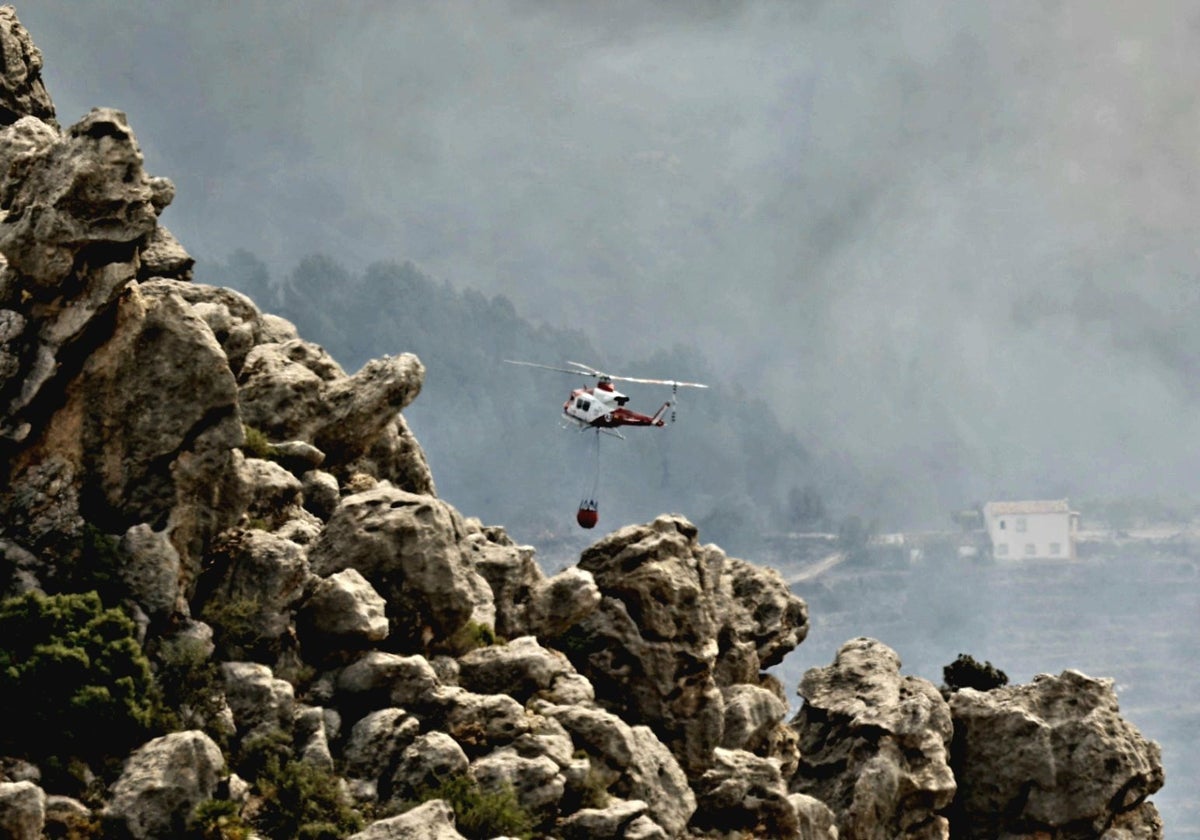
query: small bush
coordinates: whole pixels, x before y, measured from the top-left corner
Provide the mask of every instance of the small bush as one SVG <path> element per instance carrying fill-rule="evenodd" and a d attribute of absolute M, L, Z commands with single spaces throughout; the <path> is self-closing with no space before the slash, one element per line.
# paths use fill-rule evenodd
<path fill-rule="evenodd" d="M 215 645 L 230 659 L 255 659 L 271 652 L 262 650 L 264 646 L 260 633 L 258 618 L 264 608 L 257 598 L 243 597 L 227 598 L 215 595 L 204 604 L 200 617 L 213 628 Z"/>
<path fill-rule="evenodd" d="M 244 454 L 250 457 L 271 460 L 274 455 L 274 450 L 266 434 L 255 427 L 243 425 L 244 442 L 241 448 Z"/>
<path fill-rule="evenodd" d="M 235 802 L 214 799 L 202 802 L 196 807 L 189 825 L 188 837 L 197 840 L 248 840 L 252 835 L 251 829 L 243 820 L 240 814 L 240 806 Z"/>
<path fill-rule="evenodd" d="M 484 790 L 472 779 L 465 775 L 457 775 L 444 780 L 436 786 L 419 791 L 421 801 L 440 799 L 446 801 L 455 813 L 458 831 L 471 840 L 484 840 L 498 836 L 516 837 L 525 840 L 532 837 L 536 821 L 531 813 L 521 805 L 511 787 L 503 787 L 497 790 Z"/>
<path fill-rule="evenodd" d="M 253 780 L 262 798 L 261 806 L 253 818 L 255 827 L 275 840 L 336 840 L 360 829 L 362 825 L 361 815 L 348 803 L 336 776 L 311 764 L 292 759 L 291 739 L 281 730 L 273 731 L 248 737 L 243 743 L 237 765 L 238 774 Z"/>
<path fill-rule="evenodd" d="M 227 747 L 227 733 L 212 725 L 224 709 L 224 693 L 217 664 L 209 657 L 204 642 L 194 638 L 169 639 L 160 646 L 157 657 L 158 667 L 155 675 L 162 697 L 161 728 L 168 731 L 196 728 L 201 728 L 214 739 L 223 750 Z"/>
<path fill-rule="evenodd" d="M 1007 675 L 989 662 L 980 663 L 968 654 L 959 654 L 956 660 L 943 668 L 943 693 L 949 693 L 964 688 L 970 688 L 982 691 L 986 691 L 1006 685 L 1008 681 Z"/>
<path fill-rule="evenodd" d="M 16 724 L 0 728 L 0 752 L 28 756 L 56 756 L 66 768 L 72 755 L 88 761 L 126 755 L 127 751 L 156 733 L 161 714 L 160 695 L 148 660 L 138 644 L 134 622 L 118 609 L 105 609 L 95 592 L 46 596 L 36 591 L 0 602 L 0 719 Z"/>

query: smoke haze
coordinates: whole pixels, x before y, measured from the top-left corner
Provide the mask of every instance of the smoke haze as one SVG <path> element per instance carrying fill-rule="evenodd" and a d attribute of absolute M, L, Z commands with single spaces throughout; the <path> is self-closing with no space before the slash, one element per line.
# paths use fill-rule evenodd
<path fill-rule="evenodd" d="M 1200 16 L 1179 2 L 1131 6 L 1116 0 L 1007 4 L 913 0 L 897 3 L 604 3 L 445 2 L 433 4 L 276 2 L 40 2 L 17 9 L 46 58 L 45 80 L 65 125 L 98 104 L 126 109 L 153 173 L 173 178 L 180 192 L 163 220 L 196 256 L 218 258 L 245 247 L 282 275 L 303 255 L 320 250 L 358 267 L 377 259 L 406 259 L 458 287 L 505 294 L 528 316 L 580 329 L 619 360 L 685 341 L 701 349 L 719 373 L 764 396 L 816 454 L 849 462 L 881 488 L 871 503 L 899 521 L 944 523 L 947 510 L 984 498 L 1195 493 L 1200 456 L 1197 404 L 1197 151 Z"/>

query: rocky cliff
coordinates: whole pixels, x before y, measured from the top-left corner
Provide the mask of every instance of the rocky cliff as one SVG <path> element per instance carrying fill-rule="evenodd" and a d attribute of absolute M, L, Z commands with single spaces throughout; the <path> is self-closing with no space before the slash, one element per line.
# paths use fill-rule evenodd
<path fill-rule="evenodd" d="M 728 556 L 679 515 L 621 529 L 586 550 L 576 565 L 547 578 L 527 547 L 443 502 L 402 412 L 420 392 L 424 367 L 409 353 L 377 359 L 350 375 L 321 348 L 237 292 L 191 282 L 191 257 L 158 220 L 175 193 L 170 181 L 149 175 L 124 113 L 99 108 L 62 130 L 40 78 L 41 56 L 11 7 L 2 7 L 0 25 L 0 597 L 0 837 L 284 837 L 427 838 L 526 836 L 577 838 L 774 837 L 803 838 L 1155 838 L 1163 832 L 1149 796 L 1164 782 L 1159 750 L 1120 717 L 1111 684 L 1071 672 L 1011 688 L 946 692 L 901 672 L 897 654 L 873 639 L 850 640 L 831 665 L 804 676 L 800 711 L 788 722 L 785 689 L 766 671 L 805 639 L 808 608 L 774 572 Z"/>

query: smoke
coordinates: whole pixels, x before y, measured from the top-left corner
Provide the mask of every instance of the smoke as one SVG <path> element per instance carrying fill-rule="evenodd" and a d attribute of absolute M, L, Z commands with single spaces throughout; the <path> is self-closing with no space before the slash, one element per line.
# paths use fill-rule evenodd
<path fill-rule="evenodd" d="M 284 275 L 304 253 L 325 252 L 358 268 L 375 259 L 409 259 L 456 286 L 507 295 L 525 315 L 586 331 L 595 346 L 627 358 L 684 342 L 697 346 L 721 374 L 759 395 L 823 458 L 852 463 L 880 489 L 863 502 L 894 521 L 938 521 L 960 504 L 992 497 L 1196 492 L 1196 314 L 1198 58 L 1192 46 L 1199 18 L 1180 2 L 1133 8 L 1116 0 L 1006 4 L 913 0 L 884 7 L 876 3 L 551 4 L 457 0 L 434 4 L 95 2 L 46 1 L 17 10 L 46 56 L 46 81 L 66 124 L 99 103 L 127 109 L 153 172 L 174 178 L 180 194 L 164 220 L 195 254 L 219 258 L 245 247 Z"/>

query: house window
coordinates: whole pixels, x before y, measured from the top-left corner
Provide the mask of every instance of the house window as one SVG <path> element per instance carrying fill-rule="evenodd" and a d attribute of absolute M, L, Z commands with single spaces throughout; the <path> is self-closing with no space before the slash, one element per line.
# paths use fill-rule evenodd
<path fill-rule="evenodd" d="M 1016 520 L 1016 531 L 1020 533 L 1026 532 L 1027 528 L 1027 522 L 1026 518 L 1022 517 L 1018 517 Z"/>
<path fill-rule="evenodd" d="M 995 547 L 995 551 L 996 555 L 1000 556 L 1004 556 L 1008 555 L 1009 549 L 1009 545 L 1006 543 L 998 543 Z"/>
<path fill-rule="evenodd" d="M 1056 556 L 1062 554 L 1061 544 L 1057 542 L 1052 542 L 1049 546 L 1049 553 Z"/>
<path fill-rule="evenodd" d="M 1036 554 L 1036 548 L 1035 544 L 1031 543 L 1027 543 L 1025 546 L 1025 553 L 1028 557 Z"/>
<path fill-rule="evenodd" d="M 1004 520 L 1000 520 L 999 524 L 999 528 L 1002 530 L 1006 530 L 1006 523 Z"/>

